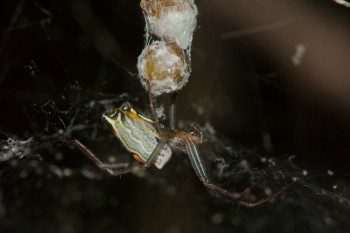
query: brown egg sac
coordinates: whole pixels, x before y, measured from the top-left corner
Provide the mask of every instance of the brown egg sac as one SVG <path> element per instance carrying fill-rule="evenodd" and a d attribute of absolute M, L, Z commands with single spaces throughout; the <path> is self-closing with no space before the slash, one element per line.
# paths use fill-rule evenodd
<path fill-rule="evenodd" d="M 170 8 L 177 9 L 175 10 L 182 11 L 184 7 L 184 5 L 183 0 L 142 0 L 140 4 L 141 7 L 144 11 L 147 16 L 155 17 L 158 19 L 159 19 L 161 14 L 165 9 Z"/>
<path fill-rule="evenodd" d="M 143 10 L 145 17 L 146 22 L 148 26 L 146 28 L 150 34 L 153 34 L 165 41 L 172 43 L 176 43 L 179 48 L 185 49 L 189 48 L 192 41 L 192 37 L 197 23 L 196 18 L 198 11 L 195 4 L 193 0 L 142 0 L 140 5 Z"/>
<path fill-rule="evenodd" d="M 180 90 L 187 82 L 190 74 L 190 69 L 189 62 L 185 53 L 185 52 L 173 44 L 168 44 L 163 41 L 155 41 L 145 48 L 141 54 L 138 59 L 138 68 L 141 82 L 147 91 L 148 89 L 147 81 L 151 82 L 150 83 L 151 89 L 151 94 L 156 96 L 160 95 L 164 93 L 169 93 Z"/>

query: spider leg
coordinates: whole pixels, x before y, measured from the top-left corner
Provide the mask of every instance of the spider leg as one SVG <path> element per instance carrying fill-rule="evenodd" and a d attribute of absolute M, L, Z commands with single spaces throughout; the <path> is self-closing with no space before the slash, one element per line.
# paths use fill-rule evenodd
<path fill-rule="evenodd" d="M 171 98 L 169 114 L 169 124 L 171 129 L 175 129 L 176 125 L 176 110 L 175 106 L 176 96 L 177 96 L 176 92 L 172 94 Z"/>
<path fill-rule="evenodd" d="M 252 184 L 247 187 L 242 191 L 240 192 L 236 192 L 237 197 L 238 196 L 241 196 L 247 193 L 249 193 L 250 190 L 254 189 L 254 187 L 255 187 L 259 184 L 260 184 L 263 179 L 264 178 L 266 177 L 266 173 L 264 171 Z M 234 182 L 231 180 L 236 180 L 234 179 L 230 180 L 232 181 L 226 182 L 225 182 L 226 184 L 221 183 L 217 186 L 221 187 L 226 185 L 226 186 Z"/>
<path fill-rule="evenodd" d="M 154 105 L 152 94 L 151 85 L 149 80 L 147 80 L 148 92 L 148 98 L 149 104 L 153 118 L 154 119 L 156 128 L 158 132 L 161 132 L 161 129 L 158 117 L 157 118 L 155 103 Z"/>
<path fill-rule="evenodd" d="M 259 200 L 255 202 L 248 202 L 239 200 L 246 191 L 240 192 L 241 193 L 230 192 L 224 189 L 209 182 L 203 182 L 206 188 L 208 188 L 212 194 L 218 197 L 221 197 L 229 201 L 233 201 L 238 203 L 239 204 L 248 208 L 252 208 L 269 201 L 282 194 L 291 186 L 296 182 L 292 181 L 278 191 L 267 197 Z"/>
<path fill-rule="evenodd" d="M 128 173 L 131 171 L 130 167 L 118 168 L 114 168 L 109 166 L 104 163 L 91 151 L 83 144 L 78 140 L 77 139 L 73 139 L 68 141 L 75 146 L 77 148 L 92 161 L 101 169 L 105 171 L 111 175 L 116 176 Z"/>
<path fill-rule="evenodd" d="M 204 183 L 210 182 L 209 181 L 209 180 L 206 172 L 204 168 L 203 163 L 200 158 L 199 155 L 197 148 L 194 143 L 188 140 L 185 145 L 186 147 L 187 152 L 189 156 L 190 161 L 195 172 L 200 180 Z"/>
<path fill-rule="evenodd" d="M 206 172 L 195 144 L 191 141 L 187 141 L 186 146 L 187 152 L 192 165 L 198 177 L 202 182 L 205 187 L 215 196 L 225 199 L 232 202 L 236 202 L 248 208 L 255 207 L 268 201 L 280 195 L 288 189 L 292 185 L 296 182 L 294 180 L 281 189 L 273 194 L 267 197 L 262 199 L 255 202 L 251 202 L 241 201 L 240 198 L 259 183 L 258 181 L 255 182 L 247 188 L 240 192 L 231 192 L 214 184 L 210 181 Z"/>
<path fill-rule="evenodd" d="M 149 157 L 142 166 L 145 168 L 147 168 L 151 166 L 156 160 L 159 155 L 160 155 L 161 151 L 162 150 L 164 145 L 165 145 L 167 141 L 167 137 L 166 139 L 165 137 L 161 139 L 158 143 L 156 147 L 153 151 Z"/>
<path fill-rule="evenodd" d="M 265 198 L 258 200 L 260 201 L 254 202 L 250 202 L 238 201 L 239 204 L 244 206 L 248 208 L 252 208 L 269 201 L 274 198 L 277 197 L 282 194 L 288 189 L 296 182 L 293 180 L 288 184 L 280 189 L 280 190 Z"/>

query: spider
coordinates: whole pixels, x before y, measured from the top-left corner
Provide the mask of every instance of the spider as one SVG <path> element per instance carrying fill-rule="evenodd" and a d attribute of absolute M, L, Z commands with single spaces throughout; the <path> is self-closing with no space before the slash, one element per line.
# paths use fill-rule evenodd
<path fill-rule="evenodd" d="M 170 125 L 169 129 L 160 125 L 155 115 L 154 106 L 150 100 L 152 113 L 156 120 L 153 120 L 137 111 L 130 103 L 126 102 L 122 104 L 119 108 L 106 111 L 102 116 L 103 121 L 109 126 L 115 135 L 129 152 L 133 153 L 135 159 L 142 163 L 144 168 L 147 168 L 154 164 L 157 168 L 161 169 L 170 158 L 173 151 L 184 151 L 188 156 L 195 173 L 204 186 L 214 195 L 239 204 L 246 207 L 254 207 L 270 200 L 281 194 L 291 186 L 294 182 L 290 183 L 275 193 L 263 199 L 253 202 L 247 202 L 241 199 L 252 188 L 258 184 L 257 181 L 241 192 L 231 192 L 212 183 L 209 177 L 196 145 L 202 143 L 202 133 L 198 128 L 194 127 L 184 131 L 179 130 L 175 128 L 175 106 L 173 102 L 171 106 L 169 119 Z M 70 141 L 100 168 L 112 175 L 116 176 L 130 172 L 130 167 L 116 169 L 112 168 L 105 164 L 92 152 L 77 139 L 74 139 Z"/>

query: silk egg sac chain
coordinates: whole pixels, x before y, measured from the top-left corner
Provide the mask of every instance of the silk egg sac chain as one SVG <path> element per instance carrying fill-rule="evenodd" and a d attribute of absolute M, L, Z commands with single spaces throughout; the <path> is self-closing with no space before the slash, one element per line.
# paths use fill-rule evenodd
<path fill-rule="evenodd" d="M 190 52 L 193 34 L 197 24 L 196 18 L 198 13 L 197 8 L 193 0 L 142 0 L 140 5 L 143 11 L 146 23 L 146 40 L 145 47 L 138 59 L 138 69 L 141 82 L 150 95 L 154 96 L 158 96 L 165 93 L 172 93 L 182 89 L 187 82 L 191 72 L 190 61 Z"/>

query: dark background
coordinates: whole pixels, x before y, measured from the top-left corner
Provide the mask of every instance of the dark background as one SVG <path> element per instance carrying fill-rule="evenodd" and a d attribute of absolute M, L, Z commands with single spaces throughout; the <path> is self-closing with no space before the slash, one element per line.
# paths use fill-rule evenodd
<path fill-rule="evenodd" d="M 331 1 L 240 1 L 208 0 L 196 1 L 199 10 L 198 23 L 192 46 L 192 73 L 188 84 L 178 94 L 178 118 L 213 127 L 217 139 L 234 149 L 239 148 L 247 162 L 273 157 L 282 164 L 271 173 L 280 170 L 288 176 L 301 175 L 303 170 L 308 172 L 307 176 L 274 201 L 249 210 L 212 197 L 196 178 L 184 156 L 175 155 L 170 163 L 160 171 L 154 168 L 119 177 L 111 177 L 96 168 L 91 162 L 65 141 L 65 136 L 78 138 L 105 160 L 115 155 L 117 161 L 125 162 L 129 156 L 100 121 L 100 115 L 107 107 L 118 106 L 125 100 L 129 100 L 145 111 L 147 98 L 137 78 L 136 61 L 144 46 L 144 20 L 137 0 L 94 1 L 33 1 L 17 0 L 0 2 L 0 128 L 1 132 L 0 211 L 0 231 L 5 232 L 323 232 L 349 232 L 349 202 L 342 198 L 349 198 L 349 171 L 350 62 L 350 10 Z M 299 66 L 292 63 L 298 43 L 306 48 Z M 276 191 L 284 185 L 273 183 L 273 176 L 265 181 Z M 295 156 L 293 162 L 297 168 L 287 165 L 289 156 Z M 167 107 L 167 97 L 160 99 Z M 8 147 L 18 149 L 9 152 Z"/>

